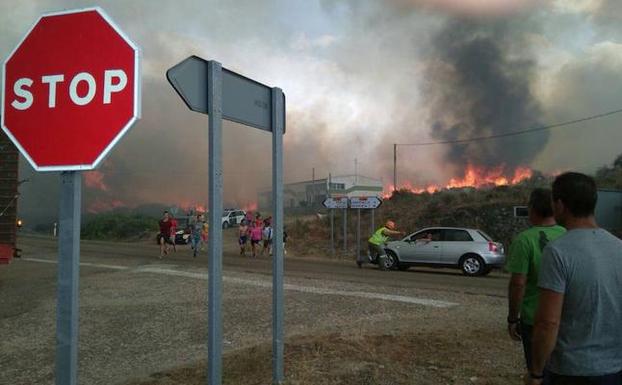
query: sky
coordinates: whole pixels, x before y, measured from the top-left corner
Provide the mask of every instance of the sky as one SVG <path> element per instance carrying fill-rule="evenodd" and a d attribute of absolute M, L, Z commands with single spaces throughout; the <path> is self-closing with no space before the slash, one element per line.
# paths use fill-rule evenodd
<path fill-rule="evenodd" d="M 84 195 L 85 212 L 157 202 L 186 205 L 207 202 L 207 117 L 188 110 L 165 79 L 166 70 L 191 54 L 218 61 L 230 69 L 268 85 L 282 87 L 287 97 L 287 133 L 284 137 L 286 182 L 310 179 L 315 168 L 315 176 L 352 174 L 357 160 L 359 173 L 391 183 L 393 172 L 393 143 L 415 143 L 464 139 L 514 131 L 571 120 L 622 108 L 622 3 L 615 0 L 562 0 L 546 1 L 516 0 L 302 0 L 168 1 L 156 0 L 87 2 L 51 0 L 0 1 L 0 57 L 6 58 L 41 13 L 99 5 L 142 50 L 143 117 L 123 138 L 96 172 L 86 176 Z M 462 145 L 398 146 L 398 179 L 416 186 L 447 183 L 451 178 L 462 177 L 467 164 L 485 168 L 501 167 L 508 176 L 518 167 L 529 167 L 549 173 L 572 169 L 589 173 L 614 160 L 622 151 L 621 114 L 540 133 Z M 271 181 L 271 139 L 268 133 L 225 121 L 223 142 L 225 197 L 226 204 L 243 206 L 255 200 L 257 191 L 269 189 Z M 21 186 L 20 212 L 34 220 L 46 220 L 57 212 L 59 176 L 55 173 L 37 174 L 22 158 L 20 176 L 31 180 Z"/>

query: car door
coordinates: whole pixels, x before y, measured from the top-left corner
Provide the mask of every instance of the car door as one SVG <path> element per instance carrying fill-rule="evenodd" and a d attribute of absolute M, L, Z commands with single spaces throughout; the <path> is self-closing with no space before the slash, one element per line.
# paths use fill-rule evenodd
<path fill-rule="evenodd" d="M 232 225 L 236 225 L 240 223 L 241 222 L 242 214 L 240 211 L 236 211 L 232 213 Z"/>
<path fill-rule="evenodd" d="M 441 229 L 426 229 L 414 235 L 409 243 L 409 252 L 412 256 L 411 261 L 415 263 L 439 263 L 440 261 L 442 249 L 441 234 Z"/>
<path fill-rule="evenodd" d="M 222 221 L 223 225 L 224 225 L 226 221 L 228 227 L 230 224 L 230 218 L 231 212 L 223 212 Z"/>
<path fill-rule="evenodd" d="M 468 231 L 461 229 L 443 229 L 442 233 L 443 247 L 441 260 L 443 264 L 458 264 L 460 257 L 470 250 L 473 244 L 473 240 Z"/>
<path fill-rule="evenodd" d="M 407 237 L 402 240 L 390 242 L 389 244 L 391 248 L 398 252 L 400 261 L 409 263 L 414 262 L 414 240 L 418 233 L 414 233 Z"/>

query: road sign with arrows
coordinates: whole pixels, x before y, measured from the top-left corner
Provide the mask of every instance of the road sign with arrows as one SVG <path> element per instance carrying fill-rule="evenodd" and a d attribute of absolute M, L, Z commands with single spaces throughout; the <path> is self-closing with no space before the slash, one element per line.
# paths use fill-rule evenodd
<path fill-rule="evenodd" d="M 328 197 L 330 198 L 326 198 L 323 202 L 324 207 L 328 208 L 329 209 L 343 209 L 348 208 L 348 198 L 346 197 Z"/>
<path fill-rule="evenodd" d="M 381 205 L 382 201 L 380 198 L 374 196 L 370 197 L 354 197 L 350 198 L 350 208 L 355 209 L 373 209 L 377 208 Z"/>

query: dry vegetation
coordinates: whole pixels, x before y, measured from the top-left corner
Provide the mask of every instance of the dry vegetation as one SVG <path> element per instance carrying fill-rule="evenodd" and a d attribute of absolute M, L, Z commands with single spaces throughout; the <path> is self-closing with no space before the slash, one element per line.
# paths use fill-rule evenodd
<path fill-rule="evenodd" d="M 520 383 L 521 369 L 512 346 L 503 339 L 501 343 L 483 349 L 475 347 L 481 345 L 481 338 L 493 339 L 504 337 L 478 329 L 477 333 L 459 333 L 418 334 L 412 333 L 372 335 L 355 335 L 349 336 L 334 334 L 314 337 L 308 336 L 298 338 L 286 345 L 286 383 L 293 385 L 303 384 L 324 385 L 341 384 L 345 385 L 452 384 L 474 384 L 503 385 Z M 223 369 L 223 383 L 233 385 L 255 385 L 271 383 L 271 351 L 269 343 L 225 354 Z M 163 385 L 168 384 L 201 385 L 206 383 L 206 366 L 204 361 L 195 365 L 153 374 L 149 379 L 130 383 L 129 385 Z"/>

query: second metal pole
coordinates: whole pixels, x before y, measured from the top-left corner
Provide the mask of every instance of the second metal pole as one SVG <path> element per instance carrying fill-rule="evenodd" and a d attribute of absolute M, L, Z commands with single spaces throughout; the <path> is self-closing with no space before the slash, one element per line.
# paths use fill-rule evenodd
<path fill-rule="evenodd" d="M 273 381 L 274 385 L 282 384 L 284 380 L 284 274 L 283 247 L 283 174 L 283 134 L 285 130 L 285 123 L 283 119 L 285 115 L 282 89 L 273 87 L 271 94 L 272 100 L 272 119 L 273 127 L 272 138 L 273 156 L 272 160 L 273 172 L 272 188 L 273 192 L 274 225 L 273 250 Z"/>
<path fill-rule="evenodd" d="M 357 241 L 356 250 L 356 261 L 360 261 L 360 253 L 361 233 L 361 208 L 357 209 L 357 234 L 356 243 Z"/>
<path fill-rule="evenodd" d="M 208 205 L 209 215 L 208 265 L 208 385 L 220 385 L 222 380 L 222 240 L 222 203 L 223 187 L 222 164 L 222 67 L 220 63 L 211 60 L 208 64 L 208 84 L 209 146 L 208 150 L 209 160 L 209 201 Z"/>
<path fill-rule="evenodd" d="M 79 307 L 79 272 L 81 205 L 81 173 L 75 171 L 61 172 L 61 183 L 59 217 L 58 279 L 57 290 L 56 355 L 56 385 L 77 385 L 78 359 Z"/>
<path fill-rule="evenodd" d="M 371 234 L 373 234 L 375 230 L 375 209 L 371 209 Z"/>
<path fill-rule="evenodd" d="M 343 223 L 343 249 L 344 253 L 347 252 L 347 208 L 344 208 Z"/>
<path fill-rule="evenodd" d="M 334 209 L 330 209 L 330 217 L 331 237 L 331 252 L 333 256 L 335 255 L 334 232 Z"/>
<path fill-rule="evenodd" d="M 330 210 L 330 214 L 331 240 L 331 251 L 333 258 L 335 254 L 334 235 L 334 209 L 328 209 Z M 331 197 L 332 179 L 332 175 L 333 174 L 329 173 L 329 178 L 328 193 L 328 197 Z"/>

